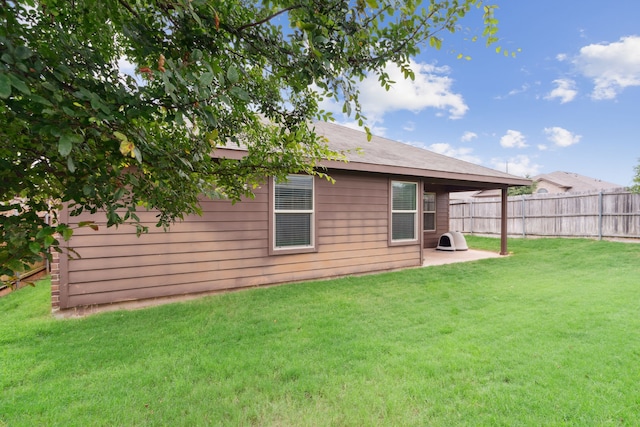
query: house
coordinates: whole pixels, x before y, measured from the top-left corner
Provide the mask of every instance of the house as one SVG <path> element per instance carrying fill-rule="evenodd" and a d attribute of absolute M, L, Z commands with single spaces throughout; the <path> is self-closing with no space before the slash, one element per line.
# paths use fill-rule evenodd
<path fill-rule="evenodd" d="M 558 171 L 550 173 L 537 175 L 530 179 L 536 184 L 535 194 L 558 193 L 576 193 L 598 191 L 623 188 L 623 186 L 578 174 L 569 172 Z M 455 199 L 484 198 L 491 198 L 500 197 L 499 190 L 494 189 L 471 192 L 456 193 Z"/>
<path fill-rule="evenodd" d="M 557 171 L 553 173 L 537 175 L 531 179 L 537 184 L 535 193 L 539 194 L 548 193 L 568 193 L 598 191 L 623 188 L 623 186 L 578 174 L 569 172 Z"/>
<path fill-rule="evenodd" d="M 348 162 L 327 161 L 322 164 L 335 182 L 305 175 L 292 175 L 287 182 L 275 182 L 271 178 L 255 191 L 255 198 L 234 203 L 224 200 L 202 200 L 203 215 L 187 217 L 164 232 L 151 226 L 149 233 L 138 237 L 128 226 L 107 230 L 103 218 L 89 216 L 71 217 L 66 209 L 61 214 L 61 221 L 71 223 L 94 219 L 100 226 L 97 232 L 85 227 L 77 230 L 68 244 L 81 255 L 81 259 L 71 259 L 62 253 L 52 267 L 52 302 L 54 311 L 133 300 L 143 300 L 250 287 L 422 266 L 425 247 L 436 247 L 439 235 L 449 230 L 449 196 L 451 192 L 500 188 L 505 201 L 508 186 L 531 184 L 528 180 L 380 137 L 367 141 L 365 133 L 335 124 L 315 123 L 316 132 L 327 137 L 331 149 L 347 152 Z M 218 158 L 238 159 L 246 153 L 238 148 L 219 148 L 213 155 Z M 142 222 L 155 223 L 154 212 L 140 212 Z M 506 212 L 504 212 L 502 248 L 506 254 Z"/>

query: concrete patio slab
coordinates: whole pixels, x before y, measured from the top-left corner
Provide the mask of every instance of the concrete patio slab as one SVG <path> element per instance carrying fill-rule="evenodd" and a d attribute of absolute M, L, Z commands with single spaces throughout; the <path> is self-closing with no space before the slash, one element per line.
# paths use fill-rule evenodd
<path fill-rule="evenodd" d="M 423 267 L 441 265 L 454 263 L 474 261 L 482 259 L 495 258 L 499 258 L 504 257 L 499 254 L 494 252 L 471 249 L 464 251 L 445 251 L 428 248 L 424 250 Z"/>

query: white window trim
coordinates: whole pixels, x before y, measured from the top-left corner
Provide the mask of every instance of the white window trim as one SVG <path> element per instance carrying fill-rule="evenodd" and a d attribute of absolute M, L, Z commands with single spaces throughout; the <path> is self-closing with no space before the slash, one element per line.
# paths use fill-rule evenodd
<path fill-rule="evenodd" d="M 419 240 L 419 219 L 420 207 L 419 201 L 422 201 L 419 197 L 419 183 L 412 181 L 391 180 L 390 185 L 390 200 L 391 214 L 389 230 L 390 228 L 390 239 L 392 243 L 396 243 L 415 242 Z M 416 193 L 415 195 L 416 199 L 415 210 L 397 210 L 393 209 L 393 183 L 405 183 L 414 185 Z M 393 213 L 414 213 L 414 237 L 409 239 L 393 239 Z"/>
<path fill-rule="evenodd" d="M 275 252 L 297 251 L 315 249 L 315 210 L 316 206 L 315 199 L 316 192 L 315 187 L 315 180 L 312 175 L 295 174 L 291 174 L 287 176 L 295 176 L 310 177 L 312 184 L 312 197 L 311 201 L 312 207 L 310 210 L 280 210 L 276 208 L 276 193 L 275 188 L 277 183 L 274 177 L 273 182 L 273 193 L 271 200 L 273 209 L 272 220 L 272 250 Z M 298 213 L 305 213 L 310 214 L 310 245 L 286 246 L 276 246 L 277 223 L 276 218 L 277 214 L 295 214 Z"/>
<path fill-rule="evenodd" d="M 434 228 L 432 229 L 428 229 L 428 230 L 424 228 L 425 226 L 424 221 L 423 219 L 423 231 L 426 232 L 435 232 L 437 229 L 437 194 L 436 192 L 428 191 L 424 191 L 423 198 L 423 205 L 424 203 L 424 196 L 427 194 L 433 194 L 434 198 L 435 210 L 431 211 L 428 211 L 423 209 L 423 216 L 426 214 L 430 214 L 432 213 L 434 217 Z"/>

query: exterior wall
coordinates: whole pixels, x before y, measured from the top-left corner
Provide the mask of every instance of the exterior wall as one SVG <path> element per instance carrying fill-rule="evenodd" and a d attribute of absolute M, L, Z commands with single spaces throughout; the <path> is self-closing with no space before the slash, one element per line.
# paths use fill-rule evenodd
<path fill-rule="evenodd" d="M 192 216 L 172 226 L 169 233 L 155 227 L 155 215 L 151 212 L 139 213 L 141 220 L 151 227 L 148 233 L 136 238 L 134 227 L 122 226 L 118 229 L 106 229 L 103 215 L 94 218 L 89 215 L 61 219 L 68 221 L 98 220 L 99 230 L 94 231 L 87 227 L 76 230 L 69 245 L 80 254 L 81 259 L 68 259 L 65 254 L 60 257 L 60 280 L 57 284 L 60 309 L 140 299 L 154 298 L 331 277 L 422 265 L 421 241 L 406 245 L 390 245 L 388 240 L 390 180 L 388 176 L 331 172 L 336 184 L 315 178 L 316 251 L 309 253 L 269 255 L 269 217 L 271 197 L 268 184 L 256 190 L 256 198 L 234 204 L 220 200 L 206 200 L 202 202 L 203 216 Z M 438 201 L 439 206 L 449 206 Z"/>
<path fill-rule="evenodd" d="M 439 237 L 450 230 L 449 225 L 449 193 L 445 191 L 442 187 L 426 186 L 424 191 L 429 192 L 436 192 L 436 231 L 423 231 L 423 248 L 435 248 L 438 244 Z"/>
<path fill-rule="evenodd" d="M 563 193 L 567 191 L 567 188 L 563 187 L 561 187 L 551 182 L 545 180 L 541 180 L 537 182 L 536 191 L 536 193 L 543 193 L 545 192 L 540 190 L 546 190 L 547 193 L 553 193 L 551 194 L 559 193 Z"/>

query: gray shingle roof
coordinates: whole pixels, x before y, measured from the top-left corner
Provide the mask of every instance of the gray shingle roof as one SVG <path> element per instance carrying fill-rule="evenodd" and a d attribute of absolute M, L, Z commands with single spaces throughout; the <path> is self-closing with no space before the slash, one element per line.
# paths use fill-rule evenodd
<path fill-rule="evenodd" d="M 330 148 L 337 151 L 346 151 L 348 162 L 343 169 L 354 169 L 355 165 L 368 165 L 372 171 L 403 173 L 410 175 L 485 182 L 516 185 L 526 185 L 531 184 L 529 180 L 482 166 L 443 155 L 421 148 L 373 135 L 371 141 L 367 141 L 365 132 L 332 123 L 318 122 L 314 124 L 317 133 L 326 137 Z"/>
<path fill-rule="evenodd" d="M 551 173 L 537 175 L 531 179 L 535 181 L 545 180 L 565 189 L 569 192 L 584 192 L 589 191 L 622 188 L 623 186 L 582 175 L 575 173 L 560 171 L 556 171 Z"/>
<path fill-rule="evenodd" d="M 421 148 L 377 136 L 368 141 L 365 132 L 337 124 L 317 121 L 314 125 L 317 134 L 327 138 L 329 147 L 334 151 L 343 152 L 347 158 L 347 162 L 323 160 L 320 165 L 330 169 L 349 170 L 424 178 L 430 179 L 434 183 L 453 185 L 457 191 L 487 188 L 500 188 L 506 186 L 531 185 L 530 180 L 443 155 Z M 222 158 L 241 158 L 246 147 L 229 145 L 231 146 L 215 149 L 212 156 Z"/>

